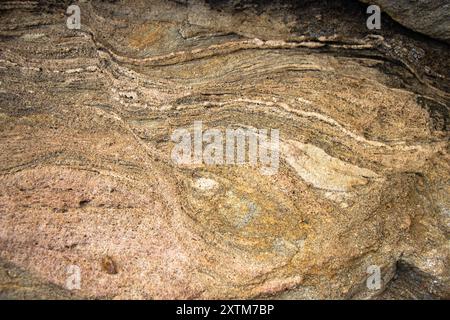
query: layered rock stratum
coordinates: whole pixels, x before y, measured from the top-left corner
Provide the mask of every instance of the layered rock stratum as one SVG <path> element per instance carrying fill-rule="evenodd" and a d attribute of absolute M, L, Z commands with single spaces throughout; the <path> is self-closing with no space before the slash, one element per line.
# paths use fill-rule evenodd
<path fill-rule="evenodd" d="M 0 3 L 0 298 L 193 299 L 238 298 L 269 298 L 273 299 L 450 298 L 449 249 L 450 212 L 449 183 L 449 44 L 414 33 L 384 16 L 381 30 L 366 30 L 366 6 L 355 1 L 288 1 L 257 3 L 250 1 L 122 1 L 81 1 L 81 30 L 69 30 L 66 25 L 68 1 L 8 1 Z M 178 165 L 171 159 L 172 133 L 199 120 L 205 128 L 274 128 L 280 131 L 280 161 L 278 173 L 267 176 L 253 166 Z M 366 285 L 368 266 L 380 266 L 383 286 L 373 291 Z M 80 290 L 65 290 L 69 265 L 77 265 L 81 271 Z"/>

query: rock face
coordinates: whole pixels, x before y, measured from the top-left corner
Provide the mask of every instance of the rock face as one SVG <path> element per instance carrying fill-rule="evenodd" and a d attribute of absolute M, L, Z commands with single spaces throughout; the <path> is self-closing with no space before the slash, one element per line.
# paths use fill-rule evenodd
<path fill-rule="evenodd" d="M 361 0 L 368 4 L 378 4 L 384 12 L 385 12 L 395 20 L 412 30 L 419 32 L 434 38 L 450 42 L 450 0 L 422 0 L 418 1 L 408 0 L 398 0 L 394 1 L 386 0 Z"/>
<path fill-rule="evenodd" d="M 152 1 L 126 0 L 118 2 L 94 1 L 81 4 L 81 30 L 68 30 L 62 4 L 40 6 L 32 1 L 1 3 L 0 44 L 0 221 L 1 292 L 10 298 L 23 297 L 22 286 L 36 288 L 33 297 L 136 298 L 307 298 L 449 298 L 450 165 L 448 151 L 449 49 L 446 44 L 415 39 L 389 28 L 372 35 L 365 27 L 365 10 L 358 3 L 314 1 L 257 5 L 252 2 Z M 238 128 L 279 129 L 279 169 L 271 176 L 252 165 L 178 164 L 173 161 L 173 133 L 183 127 L 191 133 L 195 122 L 201 122 L 202 130 Z M 66 287 L 70 265 L 80 268 L 80 286 L 70 293 L 59 287 Z M 381 288 L 366 285 L 371 265 L 381 269 Z M 16 269 L 25 280 L 7 276 Z"/>

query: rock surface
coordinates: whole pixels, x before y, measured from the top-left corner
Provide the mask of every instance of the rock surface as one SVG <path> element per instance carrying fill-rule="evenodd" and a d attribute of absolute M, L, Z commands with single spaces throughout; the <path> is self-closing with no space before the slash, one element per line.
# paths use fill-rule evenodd
<path fill-rule="evenodd" d="M 434 38 L 450 42 L 450 0 L 422 0 L 418 1 L 408 0 L 360 0 L 368 4 L 375 4 L 380 6 L 380 8 L 395 20 L 412 30 L 422 33 Z"/>
<path fill-rule="evenodd" d="M 251 2 L 154 1 L 126 0 L 118 2 L 96 1 L 80 3 L 82 30 L 67 29 L 64 4 L 11 1 L 0 5 L 0 245 L 2 297 L 21 298 L 27 277 L 40 278 L 35 297 L 134 298 L 144 299 L 213 298 L 449 298 L 450 165 L 449 158 L 449 47 L 443 43 L 411 37 L 393 22 L 375 34 L 365 29 L 365 7 L 349 1 L 309 1 L 258 5 Z M 195 120 L 210 128 L 250 127 L 280 130 L 280 165 L 276 175 L 265 175 L 252 166 L 178 165 L 171 160 L 172 134 L 178 128 L 191 128 Z M 80 266 L 81 288 L 71 293 L 65 292 L 68 265 Z M 366 285 L 368 266 L 381 267 L 382 288 L 371 291 Z M 13 282 L 3 274 L 9 270 L 26 270 L 25 281 Z"/>

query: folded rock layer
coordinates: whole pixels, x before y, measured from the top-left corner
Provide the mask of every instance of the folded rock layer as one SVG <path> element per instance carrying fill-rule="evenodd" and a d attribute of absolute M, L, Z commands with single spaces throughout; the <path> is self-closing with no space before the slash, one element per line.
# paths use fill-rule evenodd
<path fill-rule="evenodd" d="M 0 226 L 1 290 L 7 297 L 23 297 L 22 285 L 36 291 L 36 297 L 132 298 L 145 299 L 207 298 L 318 298 L 449 297 L 449 234 L 450 220 L 448 132 L 449 45 L 411 36 L 391 21 L 379 32 L 366 31 L 364 7 L 355 3 L 329 8 L 327 2 L 256 4 L 252 2 L 152 1 L 81 2 L 81 30 L 67 29 L 64 4 L 11 1 L 0 4 Z M 250 165 L 177 165 L 172 158 L 172 133 L 181 127 L 192 133 L 194 122 L 201 122 L 204 130 L 238 128 L 279 129 L 279 170 L 271 176 Z M 67 284 L 67 268 L 74 265 L 80 267 L 81 285 L 75 292 L 58 291 Z M 380 266 L 383 286 L 375 291 L 366 286 L 368 266 Z M 411 291 L 411 273 L 421 279 Z M 18 283 L 14 270 L 28 274 Z M 49 286 L 27 280 L 31 276 Z"/>

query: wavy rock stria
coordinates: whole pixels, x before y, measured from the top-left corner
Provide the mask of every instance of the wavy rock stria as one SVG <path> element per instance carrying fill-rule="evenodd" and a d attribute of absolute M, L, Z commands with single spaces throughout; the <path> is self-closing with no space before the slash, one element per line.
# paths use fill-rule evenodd
<path fill-rule="evenodd" d="M 236 7 L 224 2 L 125 1 L 80 3 L 82 30 L 68 30 L 62 5 L 42 7 L 32 1 L 1 3 L 0 46 L 0 239 L 1 291 L 9 297 L 23 297 L 18 282 L 7 277 L 11 270 L 24 270 L 49 286 L 34 284 L 37 297 L 72 297 L 54 286 L 66 286 L 69 265 L 79 266 L 82 280 L 75 296 L 89 298 L 334 298 L 449 297 L 449 236 L 450 220 L 448 132 L 449 71 L 448 45 L 430 40 L 417 39 L 391 28 L 374 34 L 365 29 L 365 13 L 358 4 L 329 9 L 323 1 L 306 2 L 301 5 L 256 5 L 248 1 Z M 172 134 L 177 128 L 191 129 L 195 121 L 202 121 L 203 129 L 249 128 L 280 129 L 280 167 L 275 175 L 264 175 L 256 166 L 178 165 L 171 160 Z M 368 266 L 381 267 L 382 288 L 371 291 L 366 285 Z"/>

